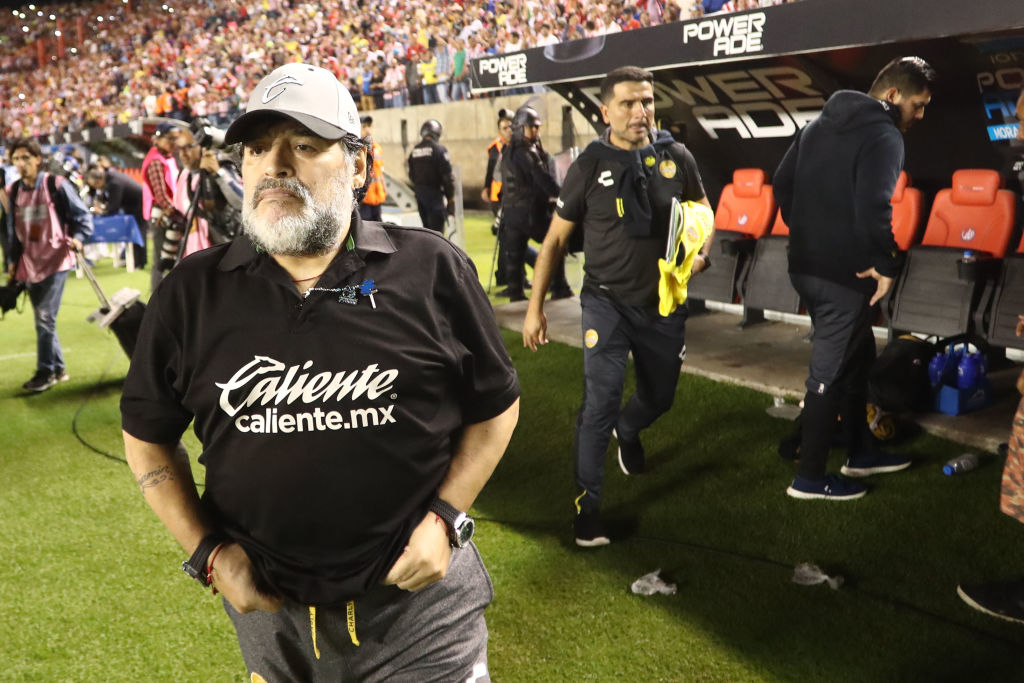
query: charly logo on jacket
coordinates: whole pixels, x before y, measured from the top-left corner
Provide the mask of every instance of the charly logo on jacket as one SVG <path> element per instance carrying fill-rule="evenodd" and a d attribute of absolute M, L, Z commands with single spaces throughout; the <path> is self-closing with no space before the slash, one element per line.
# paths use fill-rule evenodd
<path fill-rule="evenodd" d="M 220 389 L 219 406 L 227 415 L 234 418 L 234 425 L 240 432 L 267 433 L 282 433 L 337 430 L 383 425 L 395 423 L 394 404 L 338 410 L 334 409 L 344 399 L 374 401 L 385 395 L 392 400 L 398 398 L 393 389 L 400 372 L 396 369 L 381 369 L 375 362 L 362 369 L 314 372 L 313 361 L 288 366 L 268 356 L 255 355 L 253 359 L 241 367 L 225 382 L 214 384 Z M 301 407 L 314 406 L 311 411 L 285 412 L 290 406 Z"/>

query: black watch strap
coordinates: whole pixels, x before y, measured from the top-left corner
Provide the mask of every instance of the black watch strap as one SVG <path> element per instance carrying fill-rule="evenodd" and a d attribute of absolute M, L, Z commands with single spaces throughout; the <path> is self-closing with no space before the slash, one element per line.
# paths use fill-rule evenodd
<path fill-rule="evenodd" d="M 431 503 L 429 509 L 440 517 L 445 524 L 450 544 L 454 547 L 459 548 L 464 547 L 472 536 L 475 524 L 470 516 L 438 497 Z"/>
<path fill-rule="evenodd" d="M 455 524 L 457 519 L 461 512 L 453 506 L 437 496 L 430 505 L 430 510 L 436 514 L 444 521 L 448 531 L 449 537 L 453 538 Z"/>
<path fill-rule="evenodd" d="M 217 546 L 230 539 L 222 532 L 217 531 L 209 534 L 201 540 L 195 551 L 190 558 L 182 563 L 182 569 L 191 577 L 197 580 L 205 586 L 209 585 L 209 577 L 206 570 L 207 563 L 210 555 Z"/>
<path fill-rule="evenodd" d="M 704 268 L 701 270 L 706 270 L 710 268 L 712 264 L 712 261 L 710 255 L 698 252 L 704 261 Z"/>

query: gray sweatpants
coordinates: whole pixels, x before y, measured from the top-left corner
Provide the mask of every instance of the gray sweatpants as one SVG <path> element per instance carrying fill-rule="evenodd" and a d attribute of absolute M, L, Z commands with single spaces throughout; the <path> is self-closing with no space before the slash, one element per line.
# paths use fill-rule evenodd
<path fill-rule="evenodd" d="M 391 586 L 381 586 L 346 605 L 327 608 L 304 605 L 286 600 L 278 613 L 256 612 L 241 615 L 225 600 L 224 607 L 234 624 L 245 663 L 253 682 L 265 681 L 269 683 L 385 681 L 399 683 L 455 682 L 490 683 L 487 665 L 487 629 L 483 614 L 493 597 L 493 587 L 475 545 L 454 550 L 446 578 L 414 594 Z"/>

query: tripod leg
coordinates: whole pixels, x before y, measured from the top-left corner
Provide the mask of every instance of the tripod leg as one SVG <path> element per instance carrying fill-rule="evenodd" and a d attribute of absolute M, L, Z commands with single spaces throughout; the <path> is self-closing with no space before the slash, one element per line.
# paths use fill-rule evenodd
<path fill-rule="evenodd" d="M 490 296 L 493 282 L 494 282 L 500 239 L 499 235 L 496 235 L 494 247 L 492 254 L 492 259 L 488 275 L 488 282 L 486 290 L 488 296 Z"/>

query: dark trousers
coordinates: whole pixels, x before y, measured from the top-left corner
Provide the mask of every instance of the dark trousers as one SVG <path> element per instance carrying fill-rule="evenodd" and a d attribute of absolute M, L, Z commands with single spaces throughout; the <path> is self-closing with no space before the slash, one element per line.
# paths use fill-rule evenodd
<path fill-rule="evenodd" d="M 445 197 L 438 189 L 416 186 L 415 191 L 417 206 L 423 227 L 434 230 L 443 234 L 445 229 L 446 217 Z"/>
<path fill-rule="evenodd" d="M 529 235 L 505 223 L 499 230 L 499 267 L 504 266 L 504 280 L 510 295 L 521 295 L 524 289 L 525 281 L 525 266 L 528 262 L 531 266 L 535 265 L 537 252 L 529 246 Z M 562 292 L 570 288 L 565 274 L 564 255 L 554 265 L 549 288 L 552 292 Z M 502 265 L 502 255 L 505 259 Z"/>
<path fill-rule="evenodd" d="M 672 406 L 685 349 L 686 306 L 681 306 L 668 317 L 662 317 L 655 311 L 619 305 L 606 296 L 584 289 L 581 294 L 584 359 L 584 397 L 577 423 L 576 444 L 576 469 L 577 503 L 583 512 L 596 512 L 600 506 L 606 452 L 613 427 L 621 439 L 636 440 L 638 434 Z M 628 354 L 633 353 L 637 392 L 621 408 Z"/>
<path fill-rule="evenodd" d="M 870 295 L 815 276 L 800 274 L 790 274 L 791 282 L 805 304 L 813 325 L 812 352 L 803 413 L 801 419 L 801 442 L 798 475 L 806 479 L 819 480 L 825 476 L 828 453 L 832 444 L 837 416 L 842 418 L 850 456 L 860 455 L 877 447 L 866 422 L 866 411 L 868 376 L 876 355 L 876 348 L 871 326 L 876 317 L 876 309 L 868 305 Z"/>
<path fill-rule="evenodd" d="M 414 594 L 391 586 L 381 586 L 345 605 L 330 608 L 303 605 L 286 600 L 279 613 L 255 612 L 242 615 L 224 600 L 225 609 L 234 624 L 245 663 L 252 679 L 276 683 L 321 683 L 370 682 L 420 683 L 460 681 L 490 682 L 487 666 L 487 629 L 483 612 L 493 597 L 493 587 L 476 548 L 472 544 L 463 549 L 454 549 L 446 578 Z"/>
<path fill-rule="evenodd" d="M 372 205 L 364 203 L 360 203 L 359 208 L 360 218 L 365 221 L 369 221 L 382 222 L 382 209 L 380 204 Z"/>

